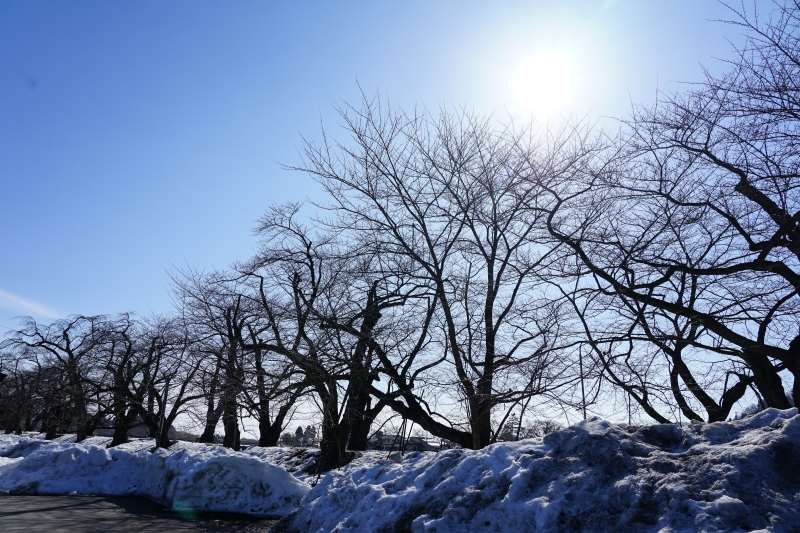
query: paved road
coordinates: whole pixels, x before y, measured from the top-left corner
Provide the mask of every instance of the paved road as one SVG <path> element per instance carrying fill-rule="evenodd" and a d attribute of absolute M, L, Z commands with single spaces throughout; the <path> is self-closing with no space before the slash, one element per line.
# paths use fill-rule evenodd
<path fill-rule="evenodd" d="M 240 515 L 212 514 L 184 517 L 177 513 L 168 511 L 153 503 L 143 499 L 116 497 L 88 496 L 0 496 L 0 533 L 30 533 L 71 532 L 94 533 L 171 532 L 267 533 L 274 524 L 275 520 L 262 520 Z"/>

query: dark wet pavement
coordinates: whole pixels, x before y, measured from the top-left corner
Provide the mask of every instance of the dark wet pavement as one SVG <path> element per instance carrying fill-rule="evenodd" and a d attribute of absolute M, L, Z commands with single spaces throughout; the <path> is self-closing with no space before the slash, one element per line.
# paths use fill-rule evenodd
<path fill-rule="evenodd" d="M 0 532 L 11 533 L 75 532 L 96 533 L 163 532 L 267 533 L 276 520 L 265 520 L 243 515 L 216 513 L 205 513 L 198 515 L 184 515 L 167 510 L 147 500 L 136 498 L 93 496 L 45 496 L 12 495 L 0 497 Z"/>

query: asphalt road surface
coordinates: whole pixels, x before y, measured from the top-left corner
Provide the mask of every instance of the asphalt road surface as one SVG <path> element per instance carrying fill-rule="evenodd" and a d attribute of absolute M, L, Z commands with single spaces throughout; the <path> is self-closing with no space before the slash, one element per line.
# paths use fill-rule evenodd
<path fill-rule="evenodd" d="M 275 520 L 264 520 L 242 515 L 211 513 L 186 516 L 166 510 L 147 500 L 135 498 L 92 496 L 41 496 L 14 495 L 0 497 L 0 532 L 7 533 L 79 532 L 86 533 L 174 532 L 265 533 L 275 524 Z"/>

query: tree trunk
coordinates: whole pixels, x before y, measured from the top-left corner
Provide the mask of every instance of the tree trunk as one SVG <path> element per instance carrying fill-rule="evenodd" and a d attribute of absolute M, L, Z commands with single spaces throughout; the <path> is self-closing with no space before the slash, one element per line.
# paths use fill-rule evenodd
<path fill-rule="evenodd" d="M 792 391 L 792 397 L 794 406 L 800 409 L 800 336 L 797 336 L 790 344 L 789 350 L 791 355 L 787 362 L 787 369 L 791 372 L 794 377 Z"/>
<path fill-rule="evenodd" d="M 481 449 L 491 444 L 491 407 L 478 399 L 470 402 L 471 406 L 470 423 L 473 438 L 472 449 Z"/>
<path fill-rule="evenodd" d="M 269 402 L 262 396 L 259 406 L 259 446 L 264 447 L 269 447 L 276 446 L 279 439 L 284 419 L 288 410 L 279 412 L 274 422 L 270 422 Z"/>
<path fill-rule="evenodd" d="M 687 419 L 694 421 L 702 421 L 702 418 L 698 414 L 693 411 L 687 402 L 680 389 L 679 373 L 674 362 L 670 371 L 670 384 L 672 393 L 681 411 Z M 709 419 L 713 416 L 709 410 Z"/>
<path fill-rule="evenodd" d="M 222 365 L 222 354 L 218 352 L 214 373 L 211 380 L 210 387 L 207 399 L 207 406 L 204 430 L 198 441 L 202 443 L 214 443 L 214 435 L 222 413 L 222 402 L 215 406 L 215 400 L 218 394 L 219 382 L 219 376 Z"/>
<path fill-rule="evenodd" d="M 791 406 L 786 396 L 781 379 L 774 367 L 767 357 L 763 355 L 754 354 L 745 350 L 743 353 L 743 358 L 748 364 L 753 373 L 755 384 L 761 394 L 769 407 L 780 409 L 789 409 Z"/>
<path fill-rule="evenodd" d="M 491 430 L 491 389 L 492 377 L 490 373 L 490 369 L 485 369 L 483 375 L 479 378 L 476 390 L 476 396 L 469 399 L 470 409 L 470 424 L 473 439 L 472 446 L 473 449 L 481 449 L 491 444 L 492 439 Z"/>
<path fill-rule="evenodd" d="M 75 369 L 70 369 L 72 394 L 75 407 L 76 431 L 76 442 L 80 442 L 88 438 L 87 417 L 88 419 L 87 404 L 82 384 L 81 385 L 80 377 Z"/>
<path fill-rule="evenodd" d="M 225 370 L 225 381 L 222 394 L 223 412 L 222 416 L 224 431 L 223 446 L 239 451 L 240 447 L 240 437 L 238 425 L 238 418 L 237 399 L 243 383 L 238 371 L 237 358 L 239 349 L 238 344 L 238 336 L 234 334 L 234 322 L 232 317 L 226 313 L 226 321 L 228 325 L 228 339 L 230 344 L 227 349 L 227 354 Z"/>
<path fill-rule="evenodd" d="M 232 405 L 226 405 L 222 415 L 223 421 L 224 431 L 223 446 L 238 451 L 240 448 L 240 434 L 238 426 L 238 418 L 235 403 Z"/>
<path fill-rule="evenodd" d="M 349 450 L 365 450 L 368 444 L 369 430 L 374 417 L 379 413 L 383 406 L 381 401 L 375 414 L 370 412 L 371 399 L 369 391 L 369 387 L 373 380 L 369 370 L 372 351 L 369 346 L 369 340 L 375 327 L 382 315 L 379 309 L 379 301 L 377 297 L 377 282 L 371 286 L 369 291 L 363 319 L 359 333 L 359 338 L 353 358 L 349 385 L 349 398 L 344 414 L 340 437 Z"/>
<path fill-rule="evenodd" d="M 272 447 L 277 446 L 277 443 L 280 437 L 281 425 L 276 423 L 271 424 L 268 418 L 263 418 L 259 420 L 259 439 L 258 446 L 263 447 Z"/>
<path fill-rule="evenodd" d="M 320 443 L 320 457 L 317 464 L 317 473 L 325 472 L 339 466 L 343 463 L 345 456 L 345 450 L 339 439 L 338 424 L 334 426 L 330 425 L 330 421 L 323 417 L 322 437 Z"/>
<path fill-rule="evenodd" d="M 222 411 L 221 406 L 214 407 L 213 399 L 209 400 L 204 430 L 199 439 L 198 442 L 205 443 L 213 443 L 216 428 L 222 415 Z"/>
<path fill-rule="evenodd" d="M 117 411 L 115 415 L 114 427 L 114 431 L 111 443 L 106 447 L 111 448 L 127 442 L 129 441 L 129 433 L 128 424 L 126 423 L 124 410 L 123 412 Z"/>
<path fill-rule="evenodd" d="M 279 438 L 283 422 L 283 416 L 280 417 L 280 422 L 276 419 L 275 423 L 270 423 L 270 399 L 267 394 L 266 390 L 265 373 L 263 366 L 262 350 L 256 347 L 253 352 L 256 369 L 256 382 L 259 401 L 258 405 L 259 421 L 259 446 L 264 447 L 276 446 Z"/>
<path fill-rule="evenodd" d="M 371 405 L 371 397 L 367 391 L 362 391 L 362 394 L 366 395 L 366 401 L 362 403 L 360 412 L 353 422 L 351 431 L 348 442 L 348 449 L 352 451 L 363 451 L 367 449 L 369 443 L 370 429 L 374 420 L 386 404 L 380 401 L 373 407 Z"/>
<path fill-rule="evenodd" d="M 336 395 L 331 393 L 323 387 L 318 387 L 318 391 L 323 409 L 323 417 L 322 432 L 320 444 L 320 457 L 317 464 L 317 474 L 339 466 L 344 462 L 345 454 L 345 442 L 341 442 L 341 425 L 338 418 L 337 405 L 338 404 Z"/>
<path fill-rule="evenodd" d="M 746 376 L 738 375 L 739 379 L 738 383 L 723 393 L 720 404 L 720 421 L 727 419 L 733 406 L 745 393 L 748 386 L 753 382 L 754 378 Z"/>
<path fill-rule="evenodd" d="M 42 418 L 42 424 L 46 440 L 52 440 L 58 437 L 60 430 L 59 420 L 61 412 L 60 406 L 55 406 L 45 409 Z"/>
<path fill-rule="evenodd" d="M 162 448 L 166 449 L 170 447 L 172 443 L 169 438 L 169 430 L 171 426 L 171 423 L 166 423 L 157 436 L 156 441 L 156 448 Z"/>
<path fill-rule="evenodd" d="M 324 411 L 322 433 L 320 444 L 320 459 L 318 463 L 318 472 L 326 471 L 341 466 L 347 462 L 348 455 L 346 450 L 365 450 L 372 420 L 382 408 L 383 404 L 372 413 L 368 412 L 370 397 L 369 392 L 364 387 L 362 379 L 352 376 L 348 386 L 347 396 L 348 400 L 345 406 L 343 416 L 338 421 L 336 396 L 325 395 L 323 403 Z"/>

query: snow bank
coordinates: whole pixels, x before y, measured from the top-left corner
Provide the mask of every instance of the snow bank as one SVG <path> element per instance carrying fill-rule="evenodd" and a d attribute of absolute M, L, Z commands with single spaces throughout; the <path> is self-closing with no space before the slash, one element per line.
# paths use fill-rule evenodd
<path fill-rule="evenodd" d="M 23 439 L 5 455 L 11 462 L 0 466 L 0 492 L 19 494 L 96 494 L 144 496 L 161 502 L 166 488 L 166 479 L 163 457 L 157 454 L 135 453 L 120 449 L 106 449 L 99 445 L 50 442 L 35 439 Z"/>
<path fill-rule="evenodd" d="M 195 509 L 234 512 L 263 515 L 284 515 L 297 507 L 301 498 L 309 491 L 309 486 L 294 477 L 282 468 L 264 462 L 255 457 L 231 451 L 221 447 L 200 447 L 185 444 L 183 449 L 166 455 L 165 462 L 170 471 L 176 473 L 166 492 L 167 500 L 172 502 L 175 509 Z"/>
<path fill-rule="evenodd" d="M 180 442 L 169 449 L 149 453 L 153 441 L 136 441 L 110 449 L 104 447 L 110 439 L 92 438 L 80 443 L 46 441 L 36 438 L 0 435 L 0 493 L 25 494 L 91 494 L 141 496 L 179 510 L 223 511 L 282 517 L 295 508 L 309 487 L 279 467 L 265 463 L 257 458 L 222 448 Z"/>
<path fill-rule="evenodd" d="M 290 473 L 296 478 L 308 484 L 314 484 L 318 476 L 315 472 L 315 466 L 321 450 L 313 448 L 264 447 L 253 446 L 248 448 L 244 453 L 255 457 L 267 463 L 278 466 Z M 384 451 L 383 455 L 384 459 L 386 455 Z M 375 461 L 380 460 L 376 456 Z"/>
<path fill-rule="evenodd" d="M 444 533 L 470 531 L 493 532 L 589 532 L 681 532 L 800 531 L 800 417 L 795 409 L 784 411 L 770 409 L 745 420 L 685 427 L 662 425 L 627 430 L 596 418 L 539 439 L 499 444 L 477 451 L 452 450 L 441 453 L 411 453 L 394 461 L 370 461 L 365 457 L 324 477 L 304 498 L 299 508 L 280 521 L 273 530 L 280 533 L 387 532 L 402 531 Z"/>
<path fill-rule="evenodd" d="M 468 531 L 495 532 L 687 532 L 800 531 L 800 417 L 796 409 L 781 411 L 770 409 L 744 420 L 679 428 L 670 424 L 628 429 L 595 418 L 539 439 L 493 445 L 480 451 L 452 450 L 440 453 L 394 453 L 388 461 L 385 452 L 366 452 L 344 468 L 327 473 L 312 490 L 302 481 L 317 481 L 317 476 L 306 472 L 319 453 L 311 450 L 255 447 L 241 453 L 203 444 L 180 443 L 151 454 L 152 440 L 140 440 L 106 450 L 107 438 L 92 438 L 76 445 L 68 436 L 57 441 L 44 441 L 39 434 L 21 437 L 0 434 L 0 493 L 140 495 L 179 510 L 229 511 L 272 516 L 285 515 L 274 530 L 280 533 L 390 532 L 401 531 L 445 533 Z"/>

